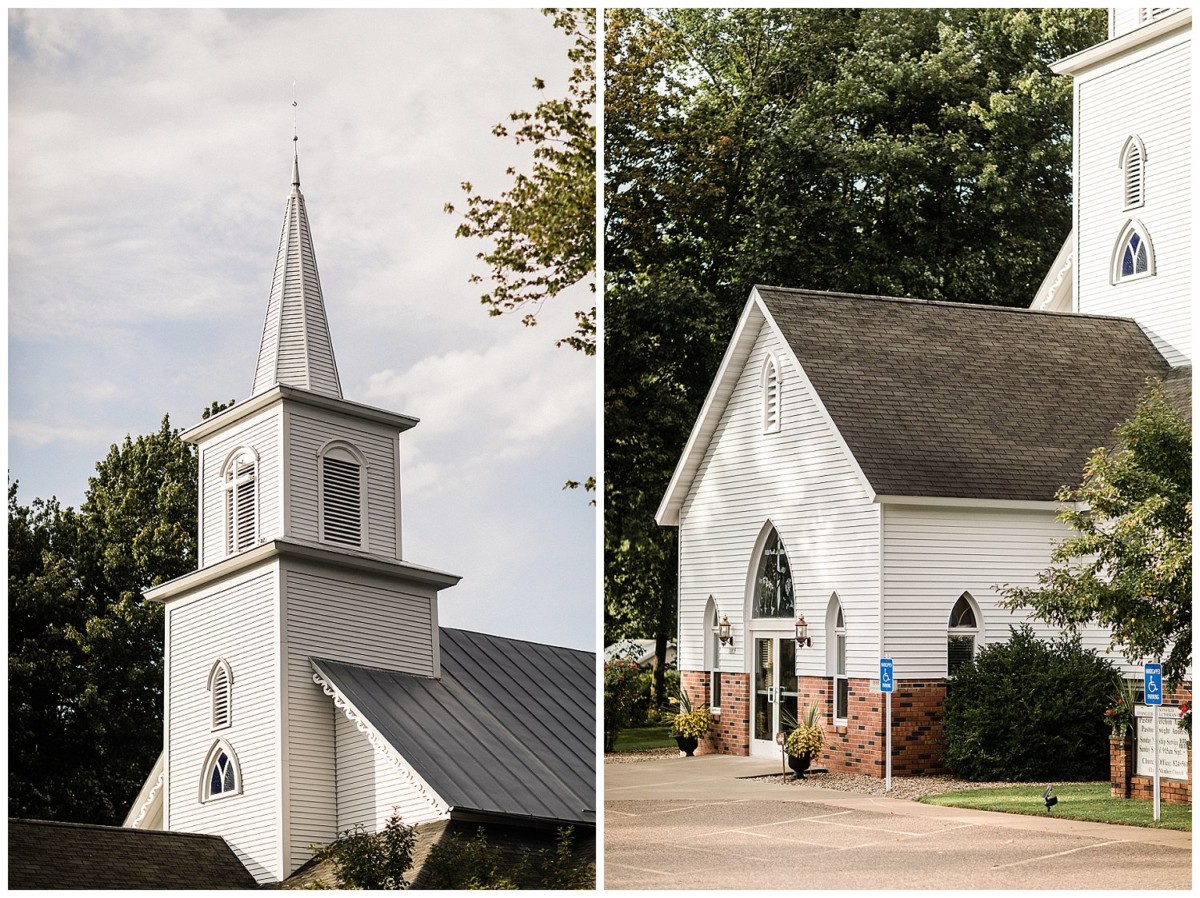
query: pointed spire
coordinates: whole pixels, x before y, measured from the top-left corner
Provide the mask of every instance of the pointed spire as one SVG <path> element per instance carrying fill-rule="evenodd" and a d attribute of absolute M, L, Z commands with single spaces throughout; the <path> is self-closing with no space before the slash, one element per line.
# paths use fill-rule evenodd
<path fill-rule="evenodd" d="M 285 207 L 285 215 L 251 396 L 266 391 L 279 383 L 342 399 L 341 387 L 328 326 L 305 203 L 299 187 L 297 138 L 294 134 L 294 151 L 292 173 L 292 188 Z"/>

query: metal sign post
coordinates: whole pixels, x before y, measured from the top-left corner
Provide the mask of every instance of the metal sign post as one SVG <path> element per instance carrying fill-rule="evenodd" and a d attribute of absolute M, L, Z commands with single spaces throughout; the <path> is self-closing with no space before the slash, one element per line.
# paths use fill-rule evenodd
<path fill-rule="evenodd" d="M 892 728 L 891 697 L 894 690 L 894 667 L 892 658 L 880 658 L 880 688 L 885 696 L 886 760 L 885 770 L 886 774 L 885 791 L 890 791 L 892 775 Z"/>
<path fill-rule="evenodd" d="M 1153 708 L 1152 724 L 1153 728 L 1153 818 L 1156 822 L 1160 820 L 1160 788 L 1158 710 L 1162 703 L 1162 682 L 1161 663 L 1149 663 L 1144 665 L 1144 701 Z"/>

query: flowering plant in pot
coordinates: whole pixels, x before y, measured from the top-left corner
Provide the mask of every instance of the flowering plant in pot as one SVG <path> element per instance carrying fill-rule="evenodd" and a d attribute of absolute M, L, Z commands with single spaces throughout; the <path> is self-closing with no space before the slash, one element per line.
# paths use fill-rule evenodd
<path fill-rule="evenodd" d="M 806 709 L 804 717 L 788 734 L 785 740 L 784 747 L 789 759 L 789 765 L 799 777 L 807 770 L 813 759 L 819 756 L 823 745 L 823 730 L 817 721 L 819 708 L 814 703 Z"/>
<path fill-rule="evenodd" d="M 687 693 L 681 687 L 672 702 L 679 705 L 680 711 L 674 716 L 671 733 L 680 749 L 689 757 L 693 755 L 699 740 L 708 730 L 711 723 L 711 716 L 707 706 L 694 707 Z"/>
<path fill-rule="evenodd" d="M 1134 707 L 1136 695 L 1134 681 L 1121 679 L 1118 683 L 1116 692 L 1110 706 L 1105 712 L 1105 718 L 1111 728 L 1112 735 L 1119 739 L 1123 739 L 1129 731 L 1133 723 L 1134 717 Z"/>

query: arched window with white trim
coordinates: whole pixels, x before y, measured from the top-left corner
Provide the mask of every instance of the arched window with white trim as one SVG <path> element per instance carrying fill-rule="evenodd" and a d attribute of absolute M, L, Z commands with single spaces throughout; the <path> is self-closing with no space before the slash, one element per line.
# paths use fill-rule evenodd
<path fill-rule="evenodd" d="M 835 591 L 830 599 L 826 615 L 826 631 L 829 635 L 827 642 L 827 665 L 828 672 L 833 681 L 833 716 L 835 724 L 845 724 L 848 718 L 848 686 L 845 617 L 839 597 Z"/>
<path fill-rule="evenodd" d="M 326 444 L 319 453 L 318 460 L 320 485 L 319 492 L 320 539 L 325 542 L 357 548 L 367 548 L 366 481 L 366 462 L 359 450 L 350 443 L 338 440 Z"/>
<path fill-rule="evenodd" d="M 720 629 L 719 612 L 714 598 L 710 596 L 706 604 L 705 611 L 706 634 L 705 639 L 705 669 L 709 672 L 710 681 L 709 700 L 710 710 L 715 713 L 720 711 L 721 695 L 720 645 Z"/>
<path fill-rule="evenodd" d="M 979 630 L 979 615 L 977 606 L 969 592 L 964 592 L 958 599 L 953 607 L 948 624 L 947 651 L 947 675 L 951 676 L 962 667 L 971 662 L 975 655 Z"/>
<path fill-rule="evenodd" d="M 781 379 L 779 366 L 774 356 L 769 354 L 765 360 L 761 376 L 763 417 L 763 433 L 773 433 L 780 431 L 781 421 Z"/>
<path fill-rule="evenodd" d="M 205 759 L 200 787 L 200 798 L 202 802 L 230 797 L 241 793 L 243 788 L 240 766 L 233 748 L 223 738 L 213 744 Z"/>
<path fill-rule="evenodd" d="M 211 695 L 212 719 L 212 729 L 216 730 L 228 727 L 232 724 L 232 693 L 233 677 L 230 666 L 224 658 L 219 658 L 212 666 L 208 680 L 208 688 Z"/>
<path fill-rule="evenodd" d="M 256 546 L 258 540 L 258 455 L 251 449 L 244 447 L 234 450 L 227 461 L 223 473 L 226 521 L 226 551 L 230 556 Z"/>
<path fill-rule="evenodd" d="M 790 618 L 794 613 L 794 587 L 786 550 L 776 530 L 772 527 L 763 546 L 756 573 L 752 608 L 754 618 Z"/>
<path fill-rule="evenodd" d="M 1156 265 L 1153 244 L 1148 232 L 1142 224 L 1136 220 L 1130 220 L 1123 228 L 1115 245 L 1112 261 L 1112 284 L 1116 284 L 1155 275 Z"/>
<path fill-rule="evenodd" d="M 1140 138 L 1135 134 L 1128 137 L 1122 149 L 1120 157 L 1120 165 L 1123 174 L 1124 194 L 1124 208 L 1129 209 L 1138 208 L 1144 204 L 1145 198 L 1146 153 L 1144 145 Z"/>

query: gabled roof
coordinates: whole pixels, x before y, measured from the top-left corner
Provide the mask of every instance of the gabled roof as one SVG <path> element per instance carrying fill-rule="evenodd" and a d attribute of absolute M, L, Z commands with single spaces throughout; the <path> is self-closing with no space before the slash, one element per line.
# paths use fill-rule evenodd
<path fill-rule="evenodd" d="M 285 209 L 285 215 L 251 396 L 267 391 L 277 384 L 284 384 L 339 398 L 342 394 L 328 326 L 310 229 L 303 197 L 299 188 L 298 159 L 294 157 L 292 187 Z"/>
<path fill-rule="evenodd" d="M 595 654 L 456 629 L 441 628 L 441 677 L 437 679 L 313 658 L 313 666 L 341 698 L 379 734 L 449 806 L 452 814 L 465 812 L 526 820 L 594 825 L 596 801 L 595 736 Z"/>
<path fill-rule="evenodd" d="M 216 836 L 71 823 L 9 819 L 8 828 L 9 889 L 253 889 L 258 885 L 223 838 Z"/>
<path fill-rule="evenodd" d="M 1132 415 L 1149 378 L 1166 378 L 1170 367 L 1134 321 L 1126 319 L 757 286 L 752 295 L 659 512 L 659 523 L 674 523 L 761 322 L 767 321 L 786 343 L 874 496 L 1052 501 L 1059 486 L 1078 484 L 1089 452 L 1110 444 L 1113 427 Z"/>

